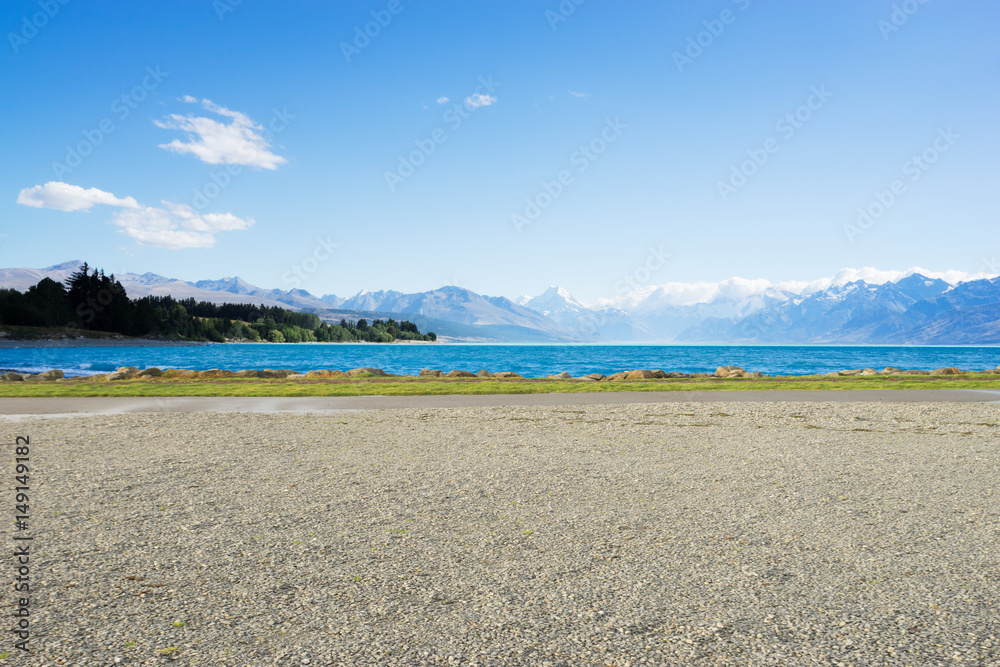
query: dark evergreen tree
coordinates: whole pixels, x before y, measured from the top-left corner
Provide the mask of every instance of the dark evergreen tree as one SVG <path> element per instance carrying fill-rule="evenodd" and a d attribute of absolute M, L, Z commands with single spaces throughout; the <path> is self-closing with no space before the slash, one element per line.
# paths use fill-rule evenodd
<path fill-rule="evenodd" d="M 64 327 L 71 322 L 72 318 L 66 291 L 62 284 L 44 277 L 39 283 L 29 288 L 25 297 L 30 313 L 29 317 L 31 321 L 25 323 L 33 326 L 54 327 Z"/>

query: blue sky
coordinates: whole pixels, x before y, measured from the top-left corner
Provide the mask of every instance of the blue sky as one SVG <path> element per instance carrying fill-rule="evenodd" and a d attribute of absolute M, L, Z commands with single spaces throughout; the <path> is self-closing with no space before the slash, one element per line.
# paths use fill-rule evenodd
<path fill-rule="evenodd" d="M 153 272 L 189 280 L 236 275 L 261 286 L 350 295 L 364 288 L 421 291 L 454 283 L 490 295 L 536 294 L 557 283 L 585 302 L 620 294 L 623 277 L 638 285 L 721 281 L 734 276 L 779 282 L 817 280 L 845 267 L 998 273 L 1000 207 L 995 193 L 1000 139 L 1000 5 L 981 2 L 786 1 L 644 2 L 347 2 L 236 0 L 93 4 L 77 0 L 7 1 L 0 5 L 2 124 L 0 266 L 37 267 L 79 258 L 112 271 Z"/>

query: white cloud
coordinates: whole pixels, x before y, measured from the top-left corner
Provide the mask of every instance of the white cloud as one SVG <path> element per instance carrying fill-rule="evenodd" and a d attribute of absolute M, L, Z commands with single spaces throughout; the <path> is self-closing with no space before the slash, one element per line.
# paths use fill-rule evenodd
<path fill-rule="evenodd" d="M 69 212 L 78 211 L 89 211 L 92 206 L 96 204 L 127 208 L 139 208 L 137 201 L 131 197 L 120 199 L 112 194 L 95 188 L 85 189 L 81 187 L 60 182 L 49 182 L 45 184 L 21 190 L 17 199 L 18 204 L 36 208 L 46 208 Z"/>
<path fill-rule="evenodd" d="M 440 97 L 436 100 L 437 104 L 441 105 L 445 104 L 451 100 L 447 97 L 441 96 L 443 97 Z"/>
<path fill-rule="evenodd" d="M 198 214 L 190 206 L 163 202 L 166 208 L 146 207 L 120 211 L 113 217 L 111 222 L 119 227 L 121 232 L 134 240 L 138 245 L 170 249 L 201 248 L 213 247 L 215 241 L 215 233 L 247 229 L 255 222 L 251 219 L 244 220 L 230 214 Z"/>
<path fill-rule="evenodd" d="M 485 106 L 490 106 L 498 101 L 495 96 L 477 93 L 465 99 L 465 105 L 471 108 L 477 108 Z"/>
<path fill-rule="evenodd" d="M 722 300 L 742 300 L 778 287 L 763 279 L 752 280 L 738 277 L 734 277 L 718 282 L 707 282 L 703 281 L 690 283 L 675 282 L 643 287 L 623 296 L 599 301 L 599 305 L 610 305 L 628 310 L 642 309 L 676 306 L 687 306 L 704 303 L 710 303 Z"/>
<path fill-rule="evenodd" d="M 189 153 L 209 164 L 238 164 L 273 170 L 288 160 L 271 152 L 271 145 L 263 127 L 255 123 L 246 115 L 218 105 L 207 99 L 203 99 L 200 104 L 206 111 L 230 120 L 226 122 L 202 116 L 172 114 L 162 121 L 153 121 L 159 128 L 186 132 L 188 141 L 174 140 L 167 144 L 159 144 L 161 148 L 178 153 Z M 183 96 L 182 101 L 195 104 L 198 100 L 190 96 Z"/>
<path fill-rule="evenodd" d="M 590 93 L 586 93 L 578 92 L 572 90 L 568 90 L 569 94 L 580 99 L 587 99 L 590 97 Z"/>
<path fill-rule="evenodd" d="M 119 231 L 133 239 L 138 245 L 171 249 L 212 247 L 215 242 L 215 235 L 220 232 L 243 230 L 255 223 L 252 219 L 241 219 L 229 213 L 198 213 L 188 205 L 163 202 L 165 208 L 142 206 L 132 197 L 119 198 L 109 193 L 93 188 L 86 190 L 81 187 L 59 182 L 52 182 L 21 190 L 16 203 L 37 208 L 47 208 L 69 212 L 87 211 L 95 204 L 109 205 L 121 209 L 112 216 L 111 223 L 119 227 Z"/>

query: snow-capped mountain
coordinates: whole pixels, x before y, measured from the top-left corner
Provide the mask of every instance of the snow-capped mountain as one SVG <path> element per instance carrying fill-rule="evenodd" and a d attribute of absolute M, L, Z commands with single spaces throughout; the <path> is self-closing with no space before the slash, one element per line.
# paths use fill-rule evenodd
<path fill-rule="evenodd" d="M 588 308 L 573 297 L 567 289 L 551 285 L 547 290 L 537 297 L 531 298 L 523 297 L 523 302 L 518 304 L 548 317 L 564 313 L 578 313 Z"/>
<path fill-rule="evenodd" d="M 736 278 L 710 287 L 706 284 L 673 284 L 650 288 L 614 299 L 599 301 L 597 305 L 588 307 L 576 299 L 564 288 L 551 286 L 539 296 L 533 298 L 523 297 L 522 304 L 565 326 L 579 330 L 584 340 L 616 342 L 667 342 L 675 340 L 681 332 L 710 318 L 726 318 L 741 317 L 786 300 L 795 293 Z"/>
<path fill-rule="evenodd" d="M 958 271 L 928 276 L 916 268 L 901 272 L 845 269 L 832 278 L 805 283 L 772 284 L 766 281 L 735 278 L 717 283 L 675 283 L 649 287 L 587 307 L 562 288 L 551 287 L 538 297 L 523 299 L 525 305 L 565 326 L 579 330 L 583 340 L 619 341 L 753 343 L 964 344 L 1000 342 L 1000 279 L 980 278 L 965 281 Z"/>
<path fill-rule="evenodd" d="M 352 297 L 342 300 L 339 306 L 346 309 L 364 311 L 387 310 L 392 310 L 380 307 L 384 304 L 393 303 L 405 294 L 400 292 L 380 290 L 381 291 L 371 292 L 367 290 L 363 290 Z"/>
<path fill-rule="evenodd" d="M 331 307 L 336 308 L 342 305 L 345 301 L 345 299 L 334 294 L 327 294 L 320 297 L 320 300 L 326 304 Z"/>
<path fill-rule="evenodd" d="M 569 291 L 562 287 L 550 286 L 546 291 L 534 298 L 524 297 L 519 300 L 521 305 L 538 313 L 569 329 L 577 331 L 576 340 L 582 342 L 631 342 L 657 340 L 649 328 L 622 310 L 611 307 L 588 307 L 575 299 Z"/>
<path fill-rule="evenodd" d="M 681 333 L 679 340 L 689 342 L 888 344 L 918 343 L 933 344 L 994 344 L 1000 342 L 1000 279 L 983 279 L 952 285 L 945 281 L 918 274 L 913 274 L 895 282 L 872 284 L 860 280 L 804 295 L 799 295 L 741 317 L 709 318 Z"/>
<path fill-rule="evenodd" d="M 200 280 L 193 283 L 195 287 L 209 291 L 228 292 L 236 294 L 250 295 L 259 290 L 256 286 L 250 284 L 238 277 L 228 277 L 217 280 Z"/>

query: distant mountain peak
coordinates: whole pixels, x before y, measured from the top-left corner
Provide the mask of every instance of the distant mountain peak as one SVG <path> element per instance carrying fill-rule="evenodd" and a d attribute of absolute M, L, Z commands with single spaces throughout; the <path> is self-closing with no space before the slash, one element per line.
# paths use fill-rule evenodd
<path fill-rule="evenodd" d="M 576 300 L 568 290 L 551 284 L 543 293 L 522 303 L 523 306 L 548 317 L 563 313 L 576 313 L 589 309 L 580 302 Z"/>
<path fill-rule="evenodd" d="M 191 284 L 200 289 L 204 289 L 212 291 L 220 291 L 243 295 L 249 295 L 262 290 L 260 288 L 245 281 L 238 276 L 226 277 L 216 280 L 200 280 Z"/>
<path fill-rule="evenodd" d="M 566 289 L 560 286 L 550 285 L 537 299 L 559 297 L 566 300 L 576 301 L 570 292 Z"/>
<path fill-rule="evenodd" d="M 121 280 L 123 284 L 127 284 L 156 285 L 174 282 L 176 280 L 151 272 L 147 272 L 141 275 L 129 274 L 123 274 L 117 277 Z"/>
<path fill-rule="evenodd" d="M 71 270 L 74 271 L 83 265 L 84 262 L 80 260 L 72 260 L 40 269 L 43 272 L 54 272 Z"/>

